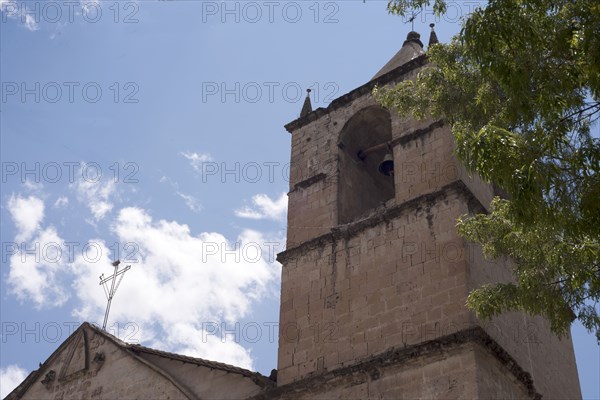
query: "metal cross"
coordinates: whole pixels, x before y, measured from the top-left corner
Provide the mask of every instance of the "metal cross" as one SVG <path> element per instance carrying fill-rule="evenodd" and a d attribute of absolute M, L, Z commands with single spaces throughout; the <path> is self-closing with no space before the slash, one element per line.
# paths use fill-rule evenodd
<path fill-rule="evenodd" d="M 102 330 L 106 330 L 106 326 L 110 309 L 111 303 L 115 293 L 123 278 L 125 272 L 131 268 L 131 265 L 127 266 L 119 271 L 118 268 L 120 261 L 118 260 L 111 263 L 114 268 L 114 274 L 105 278 L 103 273 L 100 277 L 100 283 L 103 287 L 108 300 L 106 309 L 104 319 Z M 107 282 L 112 281 L 111 286 L 109 291 L 107 288 Z M 117 283 L 117 277 L 119 278 Z"/>
<path fill-rule="evenodd" d="M 414 31 L 414 21 L 418 15 L 419 15 L 421 11 L 420 11 L 416 13 L 413 10 L 412 15 L 408 20 L 409 21 L 406 21 L 411 23 L 411 31 Z"/>

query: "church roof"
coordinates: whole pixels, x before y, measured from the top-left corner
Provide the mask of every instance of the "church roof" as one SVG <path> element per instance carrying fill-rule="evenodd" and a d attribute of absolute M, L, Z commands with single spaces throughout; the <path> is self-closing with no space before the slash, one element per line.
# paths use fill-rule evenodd
<path fill-rule="evenodd" d="M 311 89 L 307 89 L 307 95 L 304 102 L 303 106 L 301 110 L 300 117 L 302 117 L 308 114 L 313 111 L 311 102 L 310 97 L 310 95 Z"/>
<path fill-rule="evenodd" d="M 160 357 L 192 364 L 226 372 L 239 374 L 252 379 L 262 386 L 267 386 L 269 382 L 267 378 L 259 373 L 231 365 L 214 361 L 163 351 L 147 347 L 137 344 L 124 344 L 136 354 L 143 353 L 158 356 Z"/>
<path fill-rule="evenodd" d="M 371 92 L 375 86 L 381 86 L 392 83 L 404 75 L 413 70 L 421 67 L 425 65 L 427 61 L 425 53 L 409 61 L 374 79 L 335 99 L 325 108 L 320 107 L 307 114 L 296 119 L 285 125 L 285 129 L 290 133 L 301 127 L 314 121 L 331 112 L 347 105 L 359 97 Z"/>
<path fill-rule="evenodd" d="M 400 76 L 416 68 L 422 67 L 426 62 L 426 54 L 423 48 L 423 44 L 420 39 L 420 34 L 414 31 L 410 31 L 401 48 L 377 73 L 370 81 L 355 89 L 350 92 L 335 99 L 325 108 L 320 107 L 313 111 L 308 95 L 305 100 L 299 117 L 284 126 L 290 133 L 302 126 L 321 117 L 322 116 L 350 102 L 354 99 L 368 92 L 372 91 L 375 86 L 382 86 L 390 83 L 394 81 Z M 436 34 L 431 23 L 431 32 L 429 42 L 429 46 L 439 42 Z"/>
<path fill-rule="evenodd" d="M 423 48 L 423 44 L 420 39 L 420 34 L 414 31 L 408 32 L 407 38 L 404 42 L 401 48 L 377 73 L 371 80 L 374 80 L 397 68 L 422 55 L 425 54 Z"/>
<path fill-rule="evenodd" d="M 127 343 L 92 324 L 84 322 L 52 353 L 44 363 L 40 363 L 39 368 L 30 373 L 23 382 L 12 391 L 5 399 L 11 400 L 21 398 L 34 383 L 42 380 L 49 366 L 53 364 L 68 347 L 72 342 L 76 342 L 78 337 L 85 331 L 90 331 L 104 338 L 135 358 L 149 364 L 153 370 L 164 371 L 162 375 L 168 378 L 175 378 L 181 373 L 182 366 L 189 364 L 190 370 L 199 367 L 240 375 L 242 377 L 251 379 L 254 384 L 264 389 L 275 386 L 275 382 L 259 373 L 224 363 L 163 351 L 136 344 Z M 172 380 L 173 384 L 180 387 L 182 383 Z M 171 363 L 177 361 L 178 365 L 172 368 Z"/>

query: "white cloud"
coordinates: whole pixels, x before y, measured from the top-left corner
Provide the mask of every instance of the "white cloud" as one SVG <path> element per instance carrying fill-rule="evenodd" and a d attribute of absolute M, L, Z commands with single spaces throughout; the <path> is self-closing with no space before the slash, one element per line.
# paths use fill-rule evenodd
<path fill-rule="evenodd" d="M 19 2 L 11 0 L 0 0 L 0 13 L 4 14 L 3 20 L 7 17 L 11 19 L 20 20 L 23 26 L 30 31 L 35 31 L 39 30 L 39 25 L 34 16 L 29 13 L 26 6 L 26 2 Z"/>
<path fill-rule="evenodd" d="M 170 178 L 166 176 L 162 176 L 159 181 L 159 183 L 163 183 L 161 184 L 168 183 L 174 190 L 178 190 L 179 189 L 179 185 L 177 181 L 175 181 Z"/>
<path fill-rule="evenodd" d="M 25 16 L 25 20 L 24 25 L 27 29 L 31 31 L 35 31 L 39 30 L 39 26 L 37 22 L 35 21 L 34 17 L 29 14 L 28 14 L 26 15 Z"/>
<path fill-rule="evenodd" d="M 98 279 L 100 273 L 111 274 L 113 257 L 123 260 L 121 266 L 132 265 L 120 285 L 111 309 L 108 330 L 118 321 L 122 330 L 115 333 L 126 341 L 124 324 L 133 323 L 137 334 L 130 338 L 152 347 L 228 363 L 251 369 L 253 365 L 252 353 L 239 342 L 240 337 L 223 340 L 224 332 L 207 329 L 207 322 L 212 329 L 216 323 L 232 327 L 239 321 L 250 316 L 254 305 L 268 296 L 276 296 L 281 267 L 275 260 L 275 254 L 282 250 L 284 244 L 282 239 L 271 239 L 256 231 L 244 230 L 235 238 L 229 239 L 217 232 L 192 233 L 187 225 L 176 221 L 154 220 L 147 210 L 132 207 L 121 209 L 111 220 L 110 229 L 116 238 L 121 254 L 114 254 L 114 239 L 109 242 L 98 239 L 86 241 L 100 247 L 99 257 L 93 260 L 82 252 L 82 244 L 75 248 L 73 261 L 55 227 L 43 225 L 44 203 L 40 198 L 12 195 L 8 207 L 15 222 L 17 234 L 29 238 L 25 249 L 35 249 L 42 257 L 25 253 L 17 245 L 10 254 L 10 268 L 7 279 L 11 294 L 22 300 L 31 301 L 37 308 L 61 306 L 71 297 L 78 299 L 72 312 L 75 317 L 98 323 L 102 321 L 106 305 L 106 298 Z"/>
<path fill-rule="evenodd" d="M 235 215 L 242 218 L 257 219 L 269 219 L 277 221 L 283 221 L 287 214 L 288 199 L 286 194 L 282 193 L 279 198 L 272 200 L 267 194 L 260 194 L 253 196 L 252 201 L 253 205 L 252 207 L 246 206 L 235 211 Z"/>
<path fill-rule="evenodd" d="M 63 208 L 69 205 L 69 201 L 68 197 L 64 196 L 61 196 L 55 201 L 54 206 L 56 208 Z"/>
<path fill-rule="evenodd" d="M 14 193 L 7 202 L 8 209 L 17 229 L 17 234 L 14 241 L 20 242 L 29 240 L 33 234 L 39 227 L 44 217 L 44 204 L 42 200 L 34 196 L 30 196 L 26 198 L 19 196 L 15 197 Z"/>
<path fill-rule="evenodd" d="M 202 209 L 202 205 L 198 199 L 191 195 L 186 194 L 180 191 L 179 190 L 179 186 L 178 182 L 174 181 L 166 176 L 162 176 L 159 181 L 159 183 L 168 183 L 174 190 L 176 195 L 183 199 L 186 205 L 191 211 L 195 213 L 199 213 Z"/>
<path fill-rule="evenodd" d="M 14 242 L 5 244 L 5 254 L 10 256 L 10 268 L 7 281 L 11 291 L 21 300 L 29 299 L 39 308 L 46 306 L 60 306 L 68 299 L 68 295 L 58 282 L 58 276 L 61 272 L 65 272 L 66 252 L 63 241 L 52 226 L 41 228 L 44 215 L 44 202 L 39 198 L 32 196 L 26 198 L 12 194 L 8 202 L 7 206 L 17 230 Z"/>
<path fill-rule="evenodd" d="M 133 253 L 139 262 L 124 260 L 122 265 L 132 265 L 121 284 L 111 311 L 110 321 L 134 321 L 140 329 L 140 339 L 146 344 L 205 358 L 252 368 L 252 359 L 249 351 L 233 340 L 222 342 L 220 335 L 206 334 L 202 321 L 224 321 L 230 325 L 249 315 L 253 303 L 271 292 L 278 281 L 280 267 L 273 259 L 277 250 L 272 243 L 258 232 L 246 230 L 233 242 L 218 233 L 204 233 L 194 236 L 187 225 L 174 221 L 154 220 L 146 211 L 138 208 L 123 208 L 111 227 L 121 243 L 135 244 Z M 110 265 L 107 258 L 98 263 L 88 263 L 79 256 L 72 267 L 77 276 L 73 286 L 82 304 L 75 311 L 75 316 L 89 320 L 101 320 L 106 302 L 103 291 L 98 288 L 99 265 Z M 111 272 L 108 266 L 103 272 Z"/>
<path fill-rule="evenodd" d="M 100 6 L 101 2 L 101 0 L 80 0 L 80 3 L 83 8 L 92 6 Z"/>
<path fill-rule="evenodd" d="M 80 174 L 81 178 L 70 186 L 76 190 L 78 200 L 86 204 L 90 210 L 93 216 L 95 221 L 101 221 L 107 214 L 111 212 L 114 206 L 111 198 L 115 193 L 116 185 L 114 180 L 109 179 L 104 182 L 102 180 L 86 179 L 85 174 Z M 81 167 L 85 169 L 85 164 Z"/>
<path fill-rule="evenodd" d="M 249 369 L 253 369 L 252 365 L 253 361 L 250 352 L 234 340 L 222 340 L 222 336 L 213 334 L 211 329 L 203 329 L 202 324 L 190 324 L 182 323 L 173 326 L 169 345 L 174 348 L 176 353 L 192 355 L 201 358 L 212 360 L 227 360 L 222 362 L 243 367 Z"/>
<path fill-rule="evenodd" d="M 66 21 L 62 23 L 60 21 L 56 23 L 54 28 L 54 32 L 49 36 L 51 40 L 53 40 L 58 36 L 62 35 L 67 25 L 67 21 Z"/>
<path fill-rule="evenodd" d="M 213 158 L 207 153 L 184 152 L 179 153 L 186 158 L 190 163 L 194 170 L 198 172 L 202 172 L 202 163 L 213 161 Z"/>
<path fill-rule="evenodd" d="M 40 182 L 32 182 L 31 180 L 27 179 L 23 184 L 23 185 L 28 191 L 35 192 L 40 192 L 43 188 L 43 184 Z"/>
<path fill-rule="evenodd" d="M 30 299 L 39 307 L 46 305 L 62 305 L 68 297 L 64 290 L 57 282 L 57 276 L 63 269 L 65 260 L 63 256 L 66 250 L 63 245 L 63 241 L 52 226 L 42 229 L 41 225 L 44 215 L 44 202 L 39 198 L 32 196 L 26 198 L 12 194 L 9 200 L 7 206 L 16 227 L 15 242 L 7 244 L 7 256 L 10 251 L 10 270 L 8 276 L 8 282 L 12 291 L 21 300 Z"/>
<path fill-rule="evenodd" d="M 187 207 L 192 211 L 196 213 L 198 213 L 201 211 L 202 207 L 198 200 L 194 197 L 177 191 L 177 195 L 181 197 L 184 201 Z"/>
<path fill-rule="evenodd" d="M 68 293 L 59 282 L 59 275 L 66 273 L 67 250 L 64 246 L 64 241 L 57 233 L 54 227 L 50 226 L 44 230 L 40 230 L 32 240 L 14 252 L 10 258 L 10 270 L 8 276 L 8 282 L 13 293 L 21 300 L 30 299 L 39 308 L 59 307 L 68 300 Z"/>
<path fill-rule="evenodd" d="M 10 365 L 0 369 L 0 398 L 4 398 L 22 382 L 27 376 L 28 372 L 16 365 Z"/>

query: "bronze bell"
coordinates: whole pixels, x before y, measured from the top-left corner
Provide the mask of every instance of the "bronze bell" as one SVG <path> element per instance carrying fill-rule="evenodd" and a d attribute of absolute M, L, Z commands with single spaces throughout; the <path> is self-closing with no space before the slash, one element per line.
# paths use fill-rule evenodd
<path fill-rule="evenodd" d="M 378 169 L 381 174 L 387 176 L 392 176 L 394 172 L 394 163 L 393 156 L 391 153 L 387 153 L 382 161 L 379 165 Z"/>

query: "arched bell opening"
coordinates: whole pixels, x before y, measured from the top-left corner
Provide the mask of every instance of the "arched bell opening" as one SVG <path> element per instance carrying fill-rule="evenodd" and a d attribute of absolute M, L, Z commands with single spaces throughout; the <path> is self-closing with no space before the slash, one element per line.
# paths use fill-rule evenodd
<path fill-rule="evenodd" d="M 394 197 L 393 158 L 390 143 L 392 138 L 391 127 L 391 118 L 388 111 L 380 107 L 373 106 L 361 110 L 348 121 L 340 134 L 339 146 L 339 172 L 340 176 L 338 190 L 338 224 L 344 224 L 357 219 L 368 211 L 379 206 L 383 203 Z"/>

